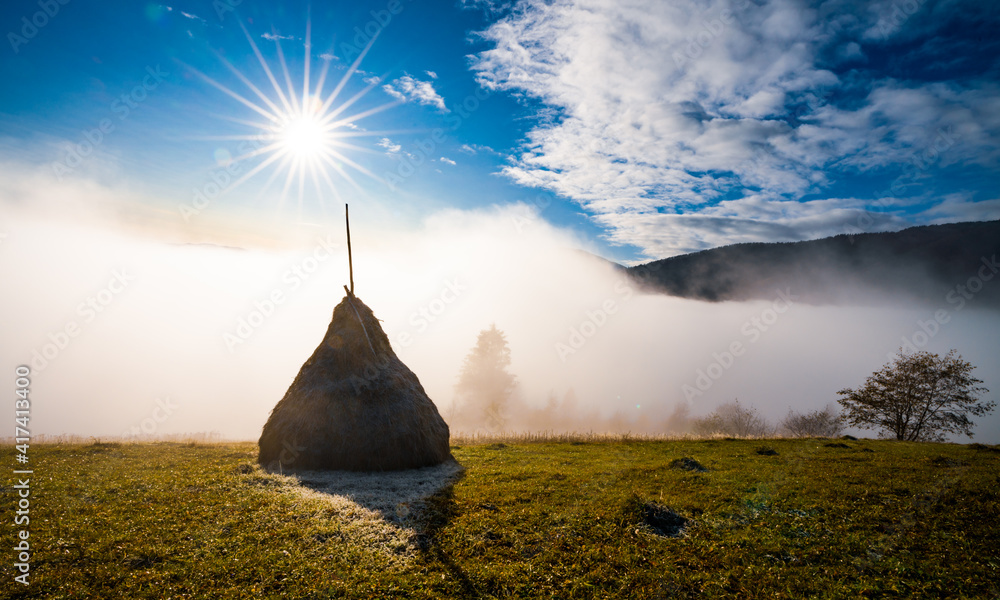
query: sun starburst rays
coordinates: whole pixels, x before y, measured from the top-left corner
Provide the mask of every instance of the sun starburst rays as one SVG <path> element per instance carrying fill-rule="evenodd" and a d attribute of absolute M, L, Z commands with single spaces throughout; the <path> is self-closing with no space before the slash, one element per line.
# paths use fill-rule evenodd
<path fill-rule="evenodd" d="M 343 201 L 341 190 L 329 171 L 335 172 L 338 178 L 362 194 L 364 190 L 348 170 L 353 170 L 377 181 L 382 181 L 370 169 L 350 158 L 349 153 L 381 154 L 371 149 L 347 142 L 348 138 L 383 136 L 391 132 L 358 130 L 356 122 L 395 106 L 399 102 L 390 102 L 343 117 L 344 113 L 374 88 L 377 82 L 372 82 L 337 105 L 337 101 L 374 42 L 374 36 L 327 95 L 324 90 L 331 61 L 325 60 L 316 82 L 311 82 L 311 23 L 307 22 L 305 35 L 302 85 L 295 86 L 278 36 L 273 34 L 281 74 L 277 76 L 246 27 L 240 24 L 272 92 L 261 88 L 227 59 L 217 54 L 219 60 L 246 89 L 241 93 L 192 67 L 185 65 L 195 75 L 253 112 L 257 118 L 223 115 L 217 117 L 252 129 L 254 134 L 205 136 L 198 139 L 253 142 L 253 149 L 241 148 L 241 153 L 229 160 L 236 162 L 259 160 L 253 167 L 231 183 L 224 192 L 229 192 L 271 167 L 273 170 L 256 197 L 261 198 L 283 173 L 278 209 L 282 210 L 291 192 L 297 191 L 297 203 L 300 216 L 308 182 L 315 190 L 321 210 L 327 212 L 323 200 L 327 190 L 337 202 Z"/>

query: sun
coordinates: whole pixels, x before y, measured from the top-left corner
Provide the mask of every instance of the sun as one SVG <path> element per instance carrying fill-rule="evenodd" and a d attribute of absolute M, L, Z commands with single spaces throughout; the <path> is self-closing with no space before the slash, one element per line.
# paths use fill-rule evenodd
<path fill-rule="evenodd" d="M 278 128 L 277 137 L 280 141 L 283 151 L 296 159 L 304 161 L 318 160 L 320 156 L 329 150 L 329 141 L 328 134 L 323 123 L 315 115 L 307 114 L 293 117 Z"/>
<path fill-rule="evenodd" d="M 281 83 L 245 26 L 240 25 L 273 91 L 267 94 L 257 84 L 217 52 L 217 57 L 247 89 L 242 93 L 224 85 L 193 67 L 185 65 L 187 69 L 252 112 L 248 117 L 232 114 L 219 117 L 251 128 L 247 135 L 205 136 L 198 139 L 252 143 L 251 150 L 235 153 L 230 162 L 255 164 L 223 191 L 228 193 L 270 167 L 273 172 L 257 193 L 258 198 L 264 195 L 283 173 L 284 180 L 278 205 L 279 211 L 293 187 L 298 189 L 298 204 L 301 211 L 307 179 L 314 187 L 321 206 L 325 210 L 323 198 L 331 196 L 342 202 L 341 183 L 345 182 L 364 195 L 364 191 L 351 174 L 357 172 L 377 181 L 382 179 L 348 155 L 358 153 L 380 154 L 372 149 L 350 143 L 351 138 L 379 137 L 398 132 L 369 130 L 359 125 L 359 121 L 399 104 L 395 101 L 353 113 L 349 110 L 379 83 L 379 78 L 365 78 L 367 86 L 346 99 L 340 97 L 376 39 L 374 35 L 331 91 L 325 91 L 326 77 L 332 61 L 330 53 L 322 54 L 324 64 L 315 83 L 310 77 L 311 55 L 311 23 L 307 22 L 304 49 L 304 70 L 301 86 L 294 85 L 281 46 L 281 36 L 272 35 L 283 78 Z"/>
<path fill-rule="evenodd" d="M 301 165 L 322 162 L 324 156 L 330 156 L 336 150 L 338 135 L 338 126 L 332 125 L 324 113 L 323 100 L 319 97 L 305 92 L 301 99 L 299 108 L 291 112 L 282 111 L 268 134 L 261 137 L 278 145 L 274 151 Z"/>

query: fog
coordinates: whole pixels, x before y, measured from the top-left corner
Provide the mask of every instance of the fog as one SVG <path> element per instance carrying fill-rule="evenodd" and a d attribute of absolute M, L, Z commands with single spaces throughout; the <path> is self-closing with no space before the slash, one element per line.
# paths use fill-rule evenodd
<path fill-rule="evenodd" d="M 447 420 L 459 371 L 479 332 L 494 323 L 506 334 L 519 389 L 510 427 L 547 429 L 553 423 L 525 420 L 571 390 L 577 404 L 555 409 L 571 415 L 575 428 L 657 433 L 676 406 L 686 405 L 698 416 L 736 398 L 776 423 L 789 410 L 816 410 L 835 400 L 838 389 L 860 385 L 907 338 L 926 350 L 942 353 L 953 347 L 974 365 L 994 401 L 1000 396 L 999 312 L 939 303 L 949 318 L 933 327 L 934 310 L 926 307 L 856 307 L 812 306 L 796 301 L 795 290 L 776 290 L 770 301 L 714 304 L 646 293 L 609 263 L 583 252 L 588 244 L 552 226 L 527 205 L 476 212 L 441 212 L 414 226 L 382 225 L 376 211 L 351 211 L 356 294 L 379 316 L 397 354 L 416 374 Z M 155 220 L 142 224 L 106 216 L 84 219 L 58 218 L 6 208 L 0 247 L 3 325 L 0 361 L 12 389 L 15 365 L 32 364 L 32 434 L 106 436 L 216 432 L 227 438 L 256 439 L 267 416 L 322 337 L 348 277 L 341 217 L 332 215 L 327 226 L 299 225 L 271 239 L 228 232 L 222 245 L 178 243 L 177 236 L 159 235 Z M 996 413 L 978 422 L 976 441 L 1000 443 L 1000 418 Z"/>

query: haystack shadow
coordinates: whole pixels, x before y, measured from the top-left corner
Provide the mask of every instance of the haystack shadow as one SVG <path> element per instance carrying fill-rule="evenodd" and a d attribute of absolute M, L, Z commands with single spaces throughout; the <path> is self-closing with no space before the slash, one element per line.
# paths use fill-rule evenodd
<path fill-rule="evenodd" d="M 397 526 L 413 530 L 418 536 L 423 534 L 426 527 L 423 522 L 430 506 L 434 506 L 434 531 L 440 528 L 441 498 L 450 498 L 453 506 L 453 485 L 464 476 L 464 468 L 453 459 L 438 465 L 408 470 L 363 472 L 357 471 L 300 471 L 283 474 L 296 478 L 301 486 L 319 494 L 345 498 L 365 509 L 378 514 L 386 521 Z"/>

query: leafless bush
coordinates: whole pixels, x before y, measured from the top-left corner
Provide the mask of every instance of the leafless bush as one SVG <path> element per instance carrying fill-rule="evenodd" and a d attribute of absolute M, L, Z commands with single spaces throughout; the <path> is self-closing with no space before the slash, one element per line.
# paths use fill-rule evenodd
<path fill-rule="evenodd" d="M 692 423 L 693 434 L 700 436 L 708 436 L 721 434 L 734 437 L 749 438 L 764 437 L 771 434 L 773 430 L 772 426 L 752 407 L 746 408 L 740 405 L 738 401 L 721 405 L 712 413 L 705 417 L 694 419 Z"/>
<path fill-rule="evenodd" d="M 844 429 L 843 419 L 832 405 L 828 405 L 822 410 L 818 410 L 802 414 L 791 409 L 780 425 L 783 432 L 793 437 L 825 437 L 829 438 L 838 437 Z"/>

